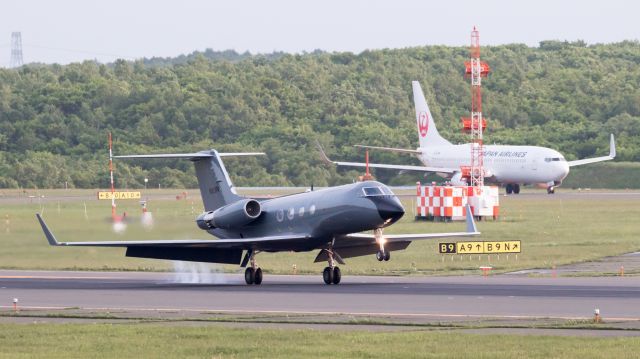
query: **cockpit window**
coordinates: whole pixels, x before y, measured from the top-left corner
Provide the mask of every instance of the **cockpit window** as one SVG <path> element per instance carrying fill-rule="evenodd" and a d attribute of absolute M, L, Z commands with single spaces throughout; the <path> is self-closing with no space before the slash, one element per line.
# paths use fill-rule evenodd
<path fill-rule="evenodd" d="M 382 195 L 383 193 L 380 187 L 363 187 L 364 194 L 367 196 L 373 196 Z"/>
<path fill-rule="evenodd" d="M 381 187 L 384 194 L 387 195 L 393 195 L 393 193 L 388 187 L 384 186 L 382 187 Z"/>
<path fill-rule="evenodd" d="M 552 157 L 554 158 L 549 157 L 547 158 L 545 158 L 545 162 L 555 162 L 564 161 L 566 160 L 562 157 Z"/>

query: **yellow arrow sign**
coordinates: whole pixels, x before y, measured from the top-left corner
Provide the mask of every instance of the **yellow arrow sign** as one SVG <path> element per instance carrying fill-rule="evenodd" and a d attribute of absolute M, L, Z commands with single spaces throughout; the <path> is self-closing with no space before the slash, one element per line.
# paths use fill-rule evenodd
<path fill-rule="evenodd" d="M 101 200 L 110 200 L 114 198 L 118 200 L 129 199 L 140 199 L 141 197 L 141 192 L 137 191 L 138 192 L 126 192 L 120 191 L 116 192 L 104 191 L 99 191 L 98 194 L 98 199 Z"/>
<path fill-rule="evenodd" d="M 439 252 L 443 254 L 483 254 L 506 253 L 521 253 L 521 241 L 473 241 L 467 242 L 445 243 L 439 243 Z"/>

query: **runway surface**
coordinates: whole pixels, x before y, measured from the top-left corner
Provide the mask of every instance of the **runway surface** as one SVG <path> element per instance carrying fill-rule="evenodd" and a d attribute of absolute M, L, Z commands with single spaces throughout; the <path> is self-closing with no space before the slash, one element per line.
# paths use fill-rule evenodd
<path fill-rule="evenodd" d="M 545 317 L 562 318 L 591 318 L 596 307 L 609 320 L 640 320 L 640 277 L 562 278 L 536 278 L 503 276 L 483 277 L 345 277 L 340 285 L 324 285 L 320 276 L 278 276 L 265 274 L 262 286 L 246 286 L 240 274 L 220 274 L 215 279 L 218 284 L 183 284 L 175 282 L 175 274 L 165 273 L 108 272 L 0 271 L 0 308 L 11 308 L 12 298 L 18 298 L 20 308 L 55 309 L 71 307 L 92 310 L 173 310 L 203 312 L 242 313 L 295 313 L 320 315 L 333 313 L 398 317 L 470 318 L 495 317 L 516 319 Z"/>

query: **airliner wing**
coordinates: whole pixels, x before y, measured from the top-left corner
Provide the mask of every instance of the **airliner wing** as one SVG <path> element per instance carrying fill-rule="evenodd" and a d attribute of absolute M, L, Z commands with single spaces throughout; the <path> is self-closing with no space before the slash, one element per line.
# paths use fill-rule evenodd
<path fill-rule="evenodd" d="M 410 154 L 416 154 L 418 155 L 423 153 L 419 150 L 407 149 L 393 148 L 376 146 L 360 145 L 354 145 L 354 147 L 369 149 L 379 150 L 384 151 L 394 152 Z"/>
<path fill-rule="evenodd" d="M 383 164 L 369 163 L 368 167 L 373 168 L 378 168 L 400 170 L 416 171 L 425 172 L 444 173 L 451 174 L 460 171 L 459 169 L 436 167 L 421 166 L 407 165 Z M 367 164 L 360 162 L 351 162 L 333 161 L 327 156 L 322 147 L 318 143 L 318 148 L 321 154 L 323 161 L 326 163 L 334 164 L 339 166 L 356 167 L 367 167 Z"/>
<path fill-rule="evenodd" d="M 614 159 L 616 155 L 616 150 L 615 145 L 614 136 L 612 133 L 610 136 L 610 152 L 608 156 L 604 156 L 600 157 L 584 159 L 572 161 L 568 161 L 569 167 L 577 166 L 586 164 L 593 163 L 610 160 Z"/>

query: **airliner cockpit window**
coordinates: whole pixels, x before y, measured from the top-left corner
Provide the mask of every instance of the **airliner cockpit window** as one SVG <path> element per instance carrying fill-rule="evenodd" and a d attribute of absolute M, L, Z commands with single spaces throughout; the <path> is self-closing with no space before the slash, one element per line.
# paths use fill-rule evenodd
<path fill-rule="evenodd" d="M 393 193 L 388 187 L 384 186 L 382 187 L 381 187 L 384 194 L 387 195 L 393 195 Z"/>
<path fill-rule="evenodd" d="M 372 196 L 381 195 L 383 194 L 382 190 L 378 187 L 364 187 L 363 190 L 366 196 Z"/>

